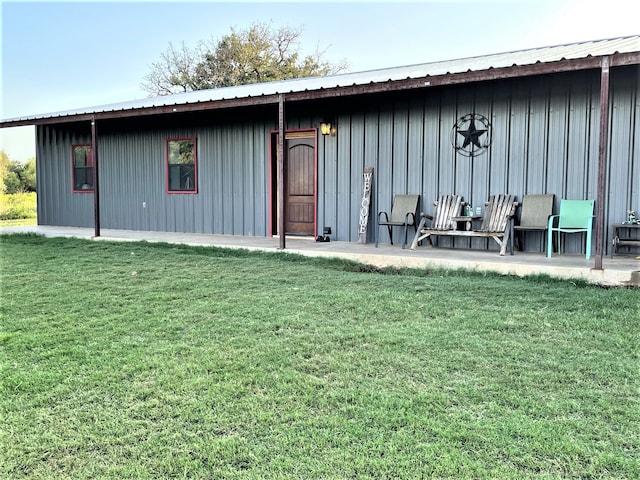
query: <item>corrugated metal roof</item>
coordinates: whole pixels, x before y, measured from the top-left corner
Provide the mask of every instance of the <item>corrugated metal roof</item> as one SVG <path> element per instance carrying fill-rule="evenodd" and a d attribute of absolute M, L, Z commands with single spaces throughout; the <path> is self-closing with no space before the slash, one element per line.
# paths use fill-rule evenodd
<path fill-rule="evenodd" d="M 249 98 L 273 95 L 363 85 L 409 79 L 527 65 L 610 55 L 617 53 L 631 53 L 640 51 L 640 35 L 538 48 L 466 58 L 360 72 L 288 80 L 197 91 L 112 104 L 70 110 L 4 120 L 3 122 L 23 121 L 149 108 L 158 107 L 167 107 L 204 102 Z"/>

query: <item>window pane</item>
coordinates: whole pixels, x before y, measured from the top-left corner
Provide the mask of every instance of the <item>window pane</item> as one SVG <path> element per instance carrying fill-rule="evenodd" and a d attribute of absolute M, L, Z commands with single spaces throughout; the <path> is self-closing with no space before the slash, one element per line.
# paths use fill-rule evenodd
<path fill-rule="evenodd" d="M 194 165 L 194 140 L 175 140 L 169 142 L 169 165 L 182 164 L 187 164 Z"/>
<path fill-rule="evenodd" d="M 75 190 L 93 190 L 93 167 L 76 167 L 74 172 L 75 184 Z"/>
<path fill-rule="evenodd" d="M 168 191 L 179 191 L 196 192 L 196 166 L 195 139 L 184 139 L 182 140 L 169 140 L 167 143 L 167 159 Z"/>
<path fill-rule="evenodd" d="M 93 157 L 91 147 L 90 145 L 75 145 L 73 148 L 73 191 L 93 191 Z"/>
<path fill-rule="evenodd" d="M 90 158 L 91 154 L 91 146 L 74 146 L 74 166 L 88 166 L 92 165 L 92 159 Z"/>
<path fill-rule="evenodd" d="M 190 191 L 195 190 L 195 171 L 193 165 L 169 165 L 169 190 L 185 190 Z"/>

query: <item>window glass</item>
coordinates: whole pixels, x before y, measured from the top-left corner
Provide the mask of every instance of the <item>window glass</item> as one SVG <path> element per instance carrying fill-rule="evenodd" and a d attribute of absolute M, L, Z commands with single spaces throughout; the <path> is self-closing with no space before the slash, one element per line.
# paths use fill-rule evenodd
<path fill-rule="evenodd" d="M 170 192 L 188 192 L 195 193 L 197 190 L 196 165 L 196 143 L 194 138 L 186 139 L 169 139 L 167 142 L 167 190 Z"/>
<path fill-rule="evenodd" d="M 73 165 L 72 171 L 73 177 L 73 190 L 77 192 L 89 192 L 93 191 L 93 155 L 90 145 L 75 145 L 72 147 Z"/>

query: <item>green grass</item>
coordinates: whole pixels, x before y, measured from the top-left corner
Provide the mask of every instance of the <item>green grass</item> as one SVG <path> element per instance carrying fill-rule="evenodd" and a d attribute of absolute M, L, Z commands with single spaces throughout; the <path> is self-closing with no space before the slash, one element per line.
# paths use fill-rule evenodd
<path fill-rule="evenodd" d="M 311 259 L 283 253 L 254 253 L 213 248 L 44 238 L 33 235 L 0 236 L 2 300 L 0 310 L 0 478 L 394 478 L 640 478 L 639 290 L 602 288 L 539 277 L 529 279 L 473 273 L 387 269 L 383 271 L 346 261 Z"/>
<path fill-rule="evenodd" d="M 37 225 L 37 218 L 25 218 L 27 219 L 4 220 L 0 220 L 0 227 L 26 226 L 33 226 Z"/>
<path fill-rule="evenodd" d="M 36 196 L 35 192 L 26 193 L 6 194 L 0 193 L 0 222 L 0 226 L 8 226 L 23 225 L 26 223 L 17 223 L 14 221 L 28 219 L 34 222 L 37 216 Z M 13 224 L 8 222 L 13 220 Z"/>

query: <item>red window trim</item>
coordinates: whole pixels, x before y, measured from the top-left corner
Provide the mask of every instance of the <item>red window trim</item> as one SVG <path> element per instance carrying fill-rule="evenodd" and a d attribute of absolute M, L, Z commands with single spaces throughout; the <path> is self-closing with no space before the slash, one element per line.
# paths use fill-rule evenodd
<path fill-rule="evenodd" d="M 197 137 L 193 136 L 194 137 L 181 137 L 167 138 L 165 142 L 165 190 L 167 194 L 198 194 L 198 174 L 197 143 Z M 194 190 L 169 190 L 169 141 L 180 141 L 182 140 L 192 140 L 194 143 Z"/>
<path fill-rule="evenodd" d="M 92 144 L 88 144 L 72 144 L 71 153 L 72 193 L 84 193 L 82 194 L 90 193 L 94 193 L 94 185 L 89 189 L 76 189 L 75 172 L 75 147 L 87 147 L 92 148 Z M 90 155 L 87 160 L 88 165 L 86 166 L 93 168 L 93 152 L 94 151 L 90 150 Z"/>

